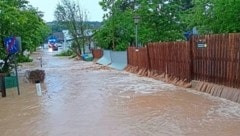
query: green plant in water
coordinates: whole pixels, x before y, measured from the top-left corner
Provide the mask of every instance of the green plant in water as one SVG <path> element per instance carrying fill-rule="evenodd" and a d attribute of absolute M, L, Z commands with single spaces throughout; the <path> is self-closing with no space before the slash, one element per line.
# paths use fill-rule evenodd
<path fill-rule="evenodd" d="M 15 65 L 14 58 L 14 56 L 13 55 L 9 55 L 3 59 L 0 63 L 0 73 L 4 73 L 9 74 L 11 72 Z"/>
<path fill-rule="evenodd" d="M 31 56 L 19 55 L 17 59 L 17 62 L 21 63 L 26 62 L 32 62 L 34 60 L 29 57 Z"/>
<path fill-rule="evenodd" d="M 73 55 L 73 51 L 69 50 L 65 50 L 67 51 L 62 51 L 61 53 L 54 55 L 57 56 L 72 56 Z"/>

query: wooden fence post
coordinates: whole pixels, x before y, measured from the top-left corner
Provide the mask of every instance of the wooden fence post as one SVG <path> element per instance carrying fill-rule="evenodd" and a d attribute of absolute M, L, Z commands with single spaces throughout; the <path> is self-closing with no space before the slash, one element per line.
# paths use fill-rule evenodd
<path fill-rule="evenodd" d="M 148 59 L 147 57 L 148 65 L 148 69 L 151 70 L 151 65 L 150 56 L 149 49 L 149 45 L 146 46 L 147 50 L 147 55 Z"/>
<path fill-rule="evenodd" d="M 189 63 L 190 67 L 189 78 L 188 80 L 190 81 L 194 79 L 194 75 L 193 64 L 194 57 L 193 54 L 194 40 L 194 36 L 191 36 L 189 42 L 188 40 L 189 44 L 190 47 L 189 48 L 189 53 L 190 65 Z"/>

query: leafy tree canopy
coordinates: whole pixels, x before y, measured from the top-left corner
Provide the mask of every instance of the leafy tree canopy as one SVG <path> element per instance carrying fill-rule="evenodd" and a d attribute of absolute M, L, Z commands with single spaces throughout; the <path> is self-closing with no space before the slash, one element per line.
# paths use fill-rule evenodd
<path fill-rule="evenodd" d="M 0 59 L 5 59 L 7 55 L 3 46 L 4 42 L 3 43 L 4 38 L 11 36 L 17 36 L 21 37 L 22 45 L 22 51 L 26 50 L 33 51 L 41 44 L 49 33 L 50 32 L 48 27 L 45 23 L 42 18 L 43 16 L 42 12 L 28 4 L 29 2 L 26 0 L 1 0 L 0 3 L 0 55 Z"/>
<path fill-rule="evenodd" d="M 58 23 L 64 26 L 66 26 L 70 33 L 73 39 L 73 43 L 71 46 L 72 49 L 75 54 L 79 57 L 81 57 L 81 54 L 85 52 L 84 50 L 85 48 L 84 47 L 88 39 L 87 35 L 86 34 L 86 30 L 90 28 L 89 27 L 87 23 L 87 15 L 85 11 L 80 7 L 80 4 L 75 1 L 71 0 L 62 0 L 57 6 L 56 10 L 55 11 L 55 18 L 57 19 Z"/>
<path fill-rule="evenodd" d="M 195 26 L 199 29 L 202 34 L 217 33 L 225 33 L 240 32 L 240 25 L 239 27 L 240 17 L 239 15 L 240 11 L 240 1 L 238 0 L 195 0 L 194 2 L 193 0 L 194 7 L 186 12 L 183 16 L 183 19 L 188 26 L 188 27 L 192 27 Z"/>
<path fill-rule="evenodd" d="M 99 46 L 109 49 L 118 50 L 125 50 L 130 45 L 135 45 L 135 28 L 138 28 L 138 44 L 143 45 L 148 42 L 161 41 L 169 41 L 180 40 L 184 39 L 183 34 L 184 24 L 183 26 L 180 20 L 180 15 L 184 9 L 185 10 L 191 7 L 191 2 L 186 0 L 178 1 L 164 1 L 154 0 L 150 1 L 142 0 L 102 0 L 99 4 L 101 5 L 103 10 L 107 12 L 103 15 L 104 20 L 102 28 L 96 32 L 95 38 Z M 138 24 L 134 24 L 134 16 L 140 16 L 140 20 Z"/>

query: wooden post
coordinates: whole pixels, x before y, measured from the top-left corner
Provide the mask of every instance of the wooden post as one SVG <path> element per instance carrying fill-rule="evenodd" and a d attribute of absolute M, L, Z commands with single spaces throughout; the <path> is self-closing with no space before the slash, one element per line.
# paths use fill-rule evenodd
<path fill-rule="evenodd" d="M 5 80 L 4 76 L 5 78 L 5 73 L 0 73 L 1 89 L 2 95 L 2 97 L 6 97 L 6 92 L 5 84 Z"/>
<path fill-rule="evenodd" d="M 20 95 L 19 82 L 18 78 L 18 74 L 17 65 L 16 54 L 12 57 L 14 57 L 15 69 L 16 76 L 17 88 L 18 95 Z"/>
<path fill-rule="evenodd" d="M 193 65 L 194 58 L 193 51 L 195 42 L 194 41 L 195 37 L 194 39 L 194 36 L 191 36 L 190 40 L 188 41 L 189 43 L 189 47 L 190 45 L 189 49 L 189 53 L 190 57 L 189 55 L 190 62 L 190 66 L 189 79 L 188 78 L 189 81 L 194 80 L 194 72 L 193 67 L 194 63 Z"/>
<path fill-rule="evenodd" d="M 147 60 L 148 68 L 146 69 L 151 70 L 152 70 L 150 56 L 149 45 L 146 46 L 147 50 Z"/>

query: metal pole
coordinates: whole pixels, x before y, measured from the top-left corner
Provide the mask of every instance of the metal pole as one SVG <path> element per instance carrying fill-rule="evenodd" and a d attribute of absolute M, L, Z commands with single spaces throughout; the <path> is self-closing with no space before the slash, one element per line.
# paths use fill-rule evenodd
<path fill-rule="evenodd" d="M 18 78 L 18 74 L 17 65 L 16 54 L 12 57 L 14 57 L 15 65 L 16 79 L 17 89 L 18 95 L 20 95 L 19 82 Z"/>
<path fill-rule="evenodd" d="M 2 97 L 6 97 L 6 93 L 5 80 L 5 74 L 4 73 L 0 73 L 1 85 L 2 83 L 1 87 Z M 2 40 L 2 45 L 5 45 L 4 40 Z M 3 35 L 1 38 L 2 39 L 4 39 Z"/>
<path fill-rule="evenodd" d="M 136 26 L 135 32 L 136 36 L 136 47 L 138 47 L 138 27 L 137 22 L 135 26 Z"/>
<path fill-rule="evenodd" d="M 5 80 L 5 74 L 1 74 L 0 76 L 1 80 L 1 87 L 2 97 L 6 97 L 6 93 Z"/>

